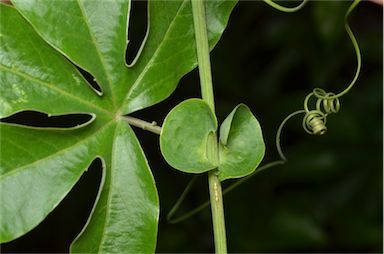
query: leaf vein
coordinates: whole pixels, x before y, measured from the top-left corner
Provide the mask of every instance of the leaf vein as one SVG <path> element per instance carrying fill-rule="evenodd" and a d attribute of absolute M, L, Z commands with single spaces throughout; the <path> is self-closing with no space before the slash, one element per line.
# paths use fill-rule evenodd
<path fill-rule="evenodd" d="M 86 138 L 72 145 L 54 153 L 48 156 L 37 160 L 33 162 L 26 165 L 21 166 L 14 169 L 8 173 L 1 176 L 0 175 L 0 180 L 11 175 L 13 175 L 20 172 L 25 168 L 38 163 L 44 160 L 49 159 L 53 157 L 63 153 L 80 145 L 89 141 L 89 139 L 94 138 L 96 134 L 100 133 L 102 131 L 108 127 L 113 121 L 111 121 L 107 123 L 102 127 L 101 127 L 91 134 Z"/>
<path fill-rule="evenodd" d="M 50 147 L 55 148 L 53 149 L 58 150 L 61 149 L 56 146 L 47 142 L 43 139 L 38 137 L 35 135 L 27 135 L 31 133 L 25 132 L 21 133 L 17 132 L 13 132 L 15 133 L 19 136 L 23 136 L 30 139 L 35 139 L 37 143 L 38 142 L 43 143 Z M 79 140 L 77 136 L 70 134 L 73 138 L 74 136 L 76 140 Z M 13 128 L 11 128 L 7 130 L 9 132 L 10 129 L 12 133 Z M 27 128 L 30 126 L 26 126 Z M 28 141 L 31 142 L 33 141 Z"/>
<path fill-rule="evenodd" d="M 108 204 L 110 203 L 112 192 L 111 187 L 113 179 L 113 175 L 114 161 L 113 156 L 114 158 L 115 142 L 116 136 L 118 131 L 117 130 L 117 129 L 119 125 L 118 123 L 115 128 L 114 133 L 112 140 L 113 140 L 111 151 L 110 172 L 110 186 L 108 186 L 108 194 L 106 204 Z M 108 220 L 109 222 L 110 216 L 110 210 L 108 206 L 109 205 L 106 205 L 105 219 L 104 222 L 101 239 L 98 247 L 98 251 L 100 254 L 103 243 L 104 245 L 105 235 L 105 230 Z"/>
<path fill-rule="evenodd" d="M 7 71 L 19 76 L 23 77 L 24 79 L 32 81 L 44 86 L 48 88 L 56 91 L 62 94 L 62 95 L 70 97 L 80 102 L 98 110 L 108 114 L 112 114 L 110 112 L 83 99 L 66 91 L 54 86 L 54 85 L 42 80 L 25 73 L 21 72 L 21 71 L 16 69 L 12 69 L 6 66 L 1 64 L 0 69 Z"/>
<path fill-rule="evenodd" d="M 112 87 L 112 82 L 108 71 L 107 70 L 104 60 L 102 56 L 98 45 L 95 37 L 93 33 L 91 32 L 90 25 L 88 22 L 84 9 L 84 8 L 80 2 L 80 0 L 76 0 L 77 3 L 79 7 L 84 21 L 88 29 L 88 31 L 96 50 L 96 52 L 98 55 L 98 57 L 103 68 L 103 70 L 107 79 L 107 81 L 110 93 L 111 93 L 111 97 L 113 106 L 115 107 L 115 96 Z"/>
<path fill-rule="evenodd" d="M 16 148 L 21 150 L 25 152 L 28 156 L 28 157 L 33 158 L 34 158 L 32 153 L 23 147 L 14 142 L 9 139 L 5 139 L 6 140 L 4 141 L 12 146 L 16 147 Z"/>
<path fill-rule="evenodd" d="M 172 20 L 163 38 L 163 39 L 159 45 L 149 61 L 148 61 L 143 70 L 138 76 L 129 90 L 123 101 L 122 105 L 119 110 L 120 111 L 122 107 L 124 107 L 126 102 L 130 99 L 132 94 L 136 87 L 139 83 L 144 77 L 154 60 L 158 54 L 164 41 L 166 41 L 168 36 L 169 36 L 169 32 L 175 23 L 175 21 L 184 7 L 185 3 L 186 5 L 187 0 L 183 0 L 183 1 L 178 10 L 176 14 Z"/>

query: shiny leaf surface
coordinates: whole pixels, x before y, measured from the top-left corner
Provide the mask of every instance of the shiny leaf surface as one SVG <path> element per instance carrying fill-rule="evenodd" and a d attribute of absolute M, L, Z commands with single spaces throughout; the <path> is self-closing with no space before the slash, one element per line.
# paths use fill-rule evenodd
<path fill-rule="evenodd" d="M 1 8 L 0 65 L 1 76 L 0 117 L 8 116 L 16 112 L 27 109 L 46 112 L 53 114 L 62 114 L 70 112 L 97 112 L 98 114 L 105 113 L 102 105 L 104 105 L 103 99 L 95 94 L 81 75 L 63 56 L 48 45 L 40 38 L 26 20 L 21 17 L 12 7 L 1 5 Z M 43 104 L 41 99 L 44 98 Z M 40 96 L 44 93 L 44 97 Z"/>
<path fill-rule="evenodd" d="M 139 144 L 129 125 L 121 120 L 122 115 L 150 106 L 168 97 L 175 88 L 180 78 L 196 66 L 196 60 L 191 7 L 189 1 L 150 1 L 148 8 L 150 13 L 149 30 L 141 50 L 132 66 L 127 66 L 124 57 L 127 44 L 127 31 L 129 22 L 130 0 L 98 1 L 78 0 L 58 1 L 36 0 L 26 1 L 13 0 L 14 7 L 0 4 L 1 33 L 0 38 L 0 117 L 4 118 L 24 110 L 33 110 L 52 115 L 62 115 L 76 113 L 90 114 L 93 118 L 85 124 L 72 128 L 33 128 L 21 125 L 0 123 L 1 144 L 0 161 L 1 216 L 0 241 L 7 242 L 21 236 L 37 225 L 53 210 L 72 188 L 91 162 L 98 157 L 103 161 L 103 175 L 97 200 L 87 224 L 72 246 L 71 252 L 110 252 L 118 253 L 155 251 L 159 206 L 156 189 L 152 175 Z M 218 40 L 225 27 L 230 13 L 236 1 L 218 1 L 207 2 L 207 15 L 211 49 Z M 77 65 L 94 76 L 103 93 L 96 92 L 82 76 L 73 64 Z"/>
<path fill-rule="evenodd" d="M 124 60 L 128 25 L 127 16 L 130 6 L 129 1 L 96 1 L 84 0 L 50 1 L 33 0 L 29 1 L 19 0 L 12 0 L 16 6 L 48 43 L 60 51 L 75 63 L 92 74 L 96 79 L 111 102 L 113 108 L 127 114 L 152 105 L 168 97 L 176 87 L 178 80 L 196 66 L 196 59 L 192 13 L 190 1 L 149 1 L 149 28 L 138 57 L 129 69 Z M 216 44 L 226 25 L 230 13 L 236 1 L 215 1 L 207 1 L 207 18 L 210 43 L 211 47 Z"/>
<path fill-rule="evenodd" d="M 220 128 L 220 142 L 219 155 L 220 159 L 219 174 L 219 179 L 222 181 L 226 179 L 242 177 L 251 174 L 257 167 L 263 158 L 265 151 L 265 147 L 260 126 L 259 123 L 250 110 L 246 105 L 241 104 L 236 107 L 224 121 Z"/>
<path fill-rule="evenodd" d="M 5 124 L 1 124 L 1 174 L 0 178 L 1 200 L 1 215 L 0 238 L 2 243 L 20 236 L 38 224 L 63 198 L 77 181 L 83 172 L 98 154 L 98 149 L 108 137 L 110 130 L 110 124 L 103 126 L 92 125 L 76 130 L 58 131 L 37 129 Z"/>
<path fill-rule="evenodd" d="M 143 152 L 131 128 L 124 122 L 120 121 L 117 124 L 114 134 L 112 146 L 107 148 L 103 156 L 104 162 L 103 181 L 97 204 L 94 209 L 85 229 L 79 237 L 72 243 L 71 251 L 75 253 L 83 253 L 87 252 L 98 253 L 148 253 L 153 252 L 156 246 L 157 226 L 159 211 L 159 203 L 153 177 Z"/>
<path fill-rule="evenodd" d="M 209 136 L 217 130 L 217 121 L 214 114 L 208 105 L 202 99 L 189 99 L 179 104 L 169 113 L 164 121 L 160 138 L 160 145 L 162 154 L 168 163 L 173 167 L 184 172 L 193 173 L 201 173 L 213 169 L 217 167 L 217 162 L 210 161 L 207 156 L 207 141 Z"/>

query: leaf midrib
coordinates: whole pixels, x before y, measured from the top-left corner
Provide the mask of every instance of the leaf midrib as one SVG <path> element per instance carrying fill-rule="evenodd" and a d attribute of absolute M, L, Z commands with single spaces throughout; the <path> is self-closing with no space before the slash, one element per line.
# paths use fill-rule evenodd
<path fill-rule="evenodd" d="M 76 0 L 76 2 L 78 5 L 82 15 L 84 21 L 88 29 L 88 32 L 95 47 L 96 52 L 100 61 L 102 67 L 106 78 L 109 91 L 110 91 L 112 104 L 114 109 L 116 108 L 116 104 L 115 97 L 112 87 L 112 82 L 109 73 L 106 68 L 106 66 L 104 60 L 102 56 L 95 37 L 91 31 L 90 26 L 90 24 L 89 24 L 85 14 L 84 8 L 80 2 L 80 0 Z"/>
<path fill-rule="evenodd" d="M 116 121 L 112 120 L 111 120 L 98 129 L 87 137 L 74 144 L 56 152 L 50 155 L 27 164 L 20 167 L 15 168 L 7 173 L 3 175 L 0 176 L 0 180 L 2 180 L 5 178 L 20 172 L 25 168 L 38 163 L 47 159 L 49 159 L 60 154 L 65 152 L 78 146 L 88 141 L 93 138 L 95 138 L 95 134 L 96 135 L 101 132 L 105 129 L 110 125 Z"/>
<path fill-rule="evenodd" d="M 129 100 L 131 95 L 135 88 L 138 84 L 143 78 L 150 67 L 150 63 L 151 65 L 162 47 L 163 43 L 169 35 L 169 32 L 175 23 L 175 21 L 177 18 L 179 14 L 184 7 L 184 6 L 187 1 L 188 0 L 183 0 L 183 1 L 167 29 L 162 40 L 159 44 L 151 58 L 147 63 L 141 72 L 137 77 L 133 83 L 133 84 L 124 98 L 121 106 L 117 112 L 121 112 L 122 108 L 126 106 L 126 101 Z"/>
<path fill-rule="evenodd" d="M 110 201 L 112 193 L 113 171 L 112 173 L 114 167 L 113 166 L 113 157 L 115 146 L 115 142 L 117 130 L 118 126 L 119 128 L 119 123 L 117 123 L 115 128 L 112 140 L 112 144 L 110 156 L 110 179 L 110 183 L 108 191 L 108 194 L 106 202 L 107 206 L 110 202 Z M 107 208 L 105 214 L 105 216 L 103 228 L 100 242 L 98 247 L 98 251 L 99 253 L 102 248 L 103 243 L 104 244 L 105 233 L 105 229 L 110 217 L 109 213 L 110 209 Z"/>
<path fill-rule="evenodd" d="M 112 115 L 112 113 L 94 104 L 90 103 L 82 98 L 68 92 L 57 87 L 52 84 L 37 78 L 25 73 L 20 71 L 20 70 L 14 68 L 10 68 L 2 64 L 0 64 L 0 69 L 10 72 L 14 74 L 22 77 L 25 79 L 38 83 L 42 85 L 58 92 L 65 96 L 70 97 L 76 100 L 81 103 L 89 106 L 100 111 L 104 112 L 105 114 Z"/>

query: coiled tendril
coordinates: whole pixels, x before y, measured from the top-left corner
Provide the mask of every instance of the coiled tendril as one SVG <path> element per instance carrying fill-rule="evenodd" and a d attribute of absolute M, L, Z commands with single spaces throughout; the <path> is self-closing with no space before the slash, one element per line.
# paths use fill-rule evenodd
<path fill-rule="evenodd" d="M 323 90 L 319 88 L 315 88 L 311 93 L 307 95 L 304 101 L 304 108 L 306 113 L 303 119 L 303 127 L 306 132 L 310 134 L 317 135 L 323 135 L 327 130 L 326 123 L 328 114 L 337 113 L 340 109 L 340 103 L 339 98 L 335 97 L 335 94 L 331 92 L 327 93 Z M 309 103 L 311 98 L 317 98 L 316 105 L 315 109 L 311 110 L 309 108 Z"/>
<path fill-rule="evenodd" d="M 320 135 L 324 134 L 327 130 L 326 123 L 328 115 L 332 113 L 337 113 L 340 109 L 340 103 L 339 98 L 349 92 L 349 91 L 353 86 L 356 82 L 360 72 L 361 66 L 361 55 L 358 43 L 347 21 L 350 14 L 360 1 L 361 0 L 355 0 L 351 5 L 347 11 L 345 17 L 345 28 L 350 38 L 354 48 L 356 55 L 357 65 L 355 74 L 352 80 L 345 90 L 337 94 L 330 92 L 326 93 L 323 89 L 315 88 L 311 93 L 307 95 L 304 101 L 304 108 L 306 113 L 303 119 L 303 127 L 306 132 L 310 134 L 316 135 Z M 317 98 L 316 105 L 316 109 L 310 110 L 308 106 L 309 100 L 313 97 Z"/>
<path fill-rule="evenodd" d="M 300 114 L 305 114 L 303 121 L 303 127 L 306 132 L 313 135 L 323 135 L 327 130 L 326 123 L 328 114 L 337 113 L 340 109 L 340 103 L 339 98 L 349 92 L 356 82 L 360 72 L 361 66 L 361 53 L 356 39 L 347 21 L 350 14 L 361 0 L 354 0 L 346 13 L 344 21 L 345 23 L 345 28 L 351 40 L 356 54 L 357 64 L 356 71 L 354 77 L 346 89 L 337 94 L 330 92 L 326 92 L 320 88 L 316 88 L 310 93 L 306 97 L 304 101 L 304 109 L 299 110 L 292 113 L 285 118 L 280 125 L 277 131 L 275 140 L 276 146 L 280 159 L 266 164 L 260 167 L 253 173 L 233 183 L 223 190 L 223 195 L 231 191 L 250 179 L 255 175 L 269 168 L 284 164 L 287 160 L 282 150 L 280 141 L 283 128 L 288 120 Z M 173 218 L 174 215 L 196 180 L 197 176 L 194 177 L 187 186 L 167 216 L 167 220 L 171 223 L 177 223 L 190 217 L 209 206 L 210 202 L 209 200 L 203 203 L 194 209 L 177 218 Z M 291 8 L 278 5 L 271 0 L 263 0 L 268 4 L 274 8 L 284 12 L 293 12 L 299 10 L 306 4 L 307 0 L 303 0 L 301 4 L 296 7 Z M 314 109 L 310 109 L 309 105 L 311 97 L 316 99 L 316 100 Z"/>

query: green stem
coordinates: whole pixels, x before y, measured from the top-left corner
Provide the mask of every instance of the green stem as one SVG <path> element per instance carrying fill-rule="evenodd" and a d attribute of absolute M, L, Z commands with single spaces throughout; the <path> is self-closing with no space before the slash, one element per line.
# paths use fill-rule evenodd
<path fill-rule="evenodd" d="M 192 4 L 193 18 L 194 22 L 196 45 L 197 53 L 201 88 L 202 98 L 210 107 L 213 112 L 215 112 L 213 88 L 212 81 L 210 59 L 206 20 L 204 0 L 191 0 Z M 224 254 L 227 253 L 226 238 L 223 201 L 221 183 L 214 171 L 208 172 L 209 190 L 211 202 L 211 206 L 213 225 L 215 247 L 216 253 Z M 208 157 L 216 161 L 218 160 L 218 156 L 217 137 L 215 132 L 214 134 L 209 136 L 207 147 L 208 151 Z"/>
<path fill-rule="evenodd" d="M 208 200 L 192 210 L 180 216 L 181 217 L 173 218 L 173 217 L 179 207 L 192 187 L 196 180 L 195 176 L 189 183 L 173 207 L 170 211 L 167 216 L 168 221 L 173 224 L 178 223 L 187 219 L 201 211 L 206 208 L 210 205 L 210 201 Z M 286 162 L 283 160 L 279 160 L 277 161 L 271 162 L 259 168 L 254 172 L 246 177 L 240 179 L 232 184 L 226 188 L 222 191 L 223 196 L 235 189 L 255 175 L 265 170 L 275 166 L 284 164 Z"/>
<path fill-rule="evenodd" d="M 196 44 L 198 59 L 199 70 L 201 87 L 202 97 L 211 108 L 215 112 L 214 97 L 212 81 L 210 60 L 208 39 L 206 21 L 205 11 L 204 0 L 192 0 L 192 6 L 194 23 Z"/>
<path fill-rule="evenodd" d="M 148 131 L 152 132 L 156 134 L 160 135 L 161 131 L 161 127 L 157 125 L 157 123 L 156 122 L 152 122 L 150 123 L 143 120 L 139 119 L 129 116 L 123 116 L 122 119 L 127 122 L 131 125 L 142 129 Z"/>
<path fill-rule="evenodd" d="M 223 254 L 227 253 L 225 224 L 224 215 L 223 199 L 221 183 L 216 174 L 210 172 L 208 173 L 209 189 L 211 204 L 211 208 L 213 224 L 214 233 L 214 237 L 215 247 L 216 253 Z"/>
<path fill-rule="evenodd" d="M 272 7 L 280 11 L 281 11 L 289 13 L 295 12 L 301 9 L 306 4 L 307 0 L 303 0 L 298 6 L 292 7 L 285 7 L 278 4 L 271 0 L 265 0 L 263 1 Z"/>

